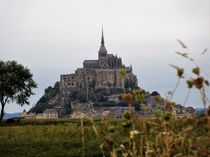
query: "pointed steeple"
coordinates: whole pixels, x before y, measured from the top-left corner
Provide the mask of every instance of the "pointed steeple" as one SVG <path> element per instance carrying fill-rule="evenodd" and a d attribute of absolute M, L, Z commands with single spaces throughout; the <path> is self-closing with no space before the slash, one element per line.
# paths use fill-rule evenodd
<path fill-rule="evenodd" d="M 103 25 L 102 28 L 102 34 L 101 41 L 101 45 L 105 46 L 104 45 L 104 40 L 103 29 Z"/>
<path fill-rule="evenodd" d="M 99 51 L 99 53 L 107 53 L 107 51 L 104 44 L 105 43 L 104 40 L 103 25 L 102 27 L 102 32 L 101 41 L 101 45 Z"/>

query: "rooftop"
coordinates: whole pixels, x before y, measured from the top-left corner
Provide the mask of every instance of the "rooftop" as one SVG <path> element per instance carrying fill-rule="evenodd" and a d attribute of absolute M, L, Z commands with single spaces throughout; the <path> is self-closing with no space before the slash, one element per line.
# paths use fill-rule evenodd
<path fill-rule="evenodd" d="M 84 60 L 83 64 L 94 64 L 98 63 L 98 60 Z"/>

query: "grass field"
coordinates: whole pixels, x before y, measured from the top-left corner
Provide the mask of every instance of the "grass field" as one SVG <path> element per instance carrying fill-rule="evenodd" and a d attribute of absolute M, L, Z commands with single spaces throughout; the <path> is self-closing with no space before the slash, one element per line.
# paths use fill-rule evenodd
<path fill-rule="evenodd" d="M 207 117 L 202 117 L 198 118 L 186 118 L 174 119 L 160 122 L 162 120 L 158 118 L 152 119 L 141 119 L 137 118 L 128 120 L 126 119 L 119 120 L 113 119 L 106 120 L 96 119 L 93 120 L 89 119 L 69 119 L 47 120 L 21 120 L 20 122 L 8 124 L 4 123 L 0 125 L 0 157 L 14 157 L 35 156 L 39 157 L 46 156 L 52 157 L 57 156 L 85 156 L 89 157 L 98 156 L 111 156 L 109 152 L 112 152 L 112 156 L 121 156 L 130 151 L 135 156 L 159 156 L 158 151 L 161 156 L 165 153 L 165 156 L 169 155 L 170 156 L 206 156 L 210 155 L 210 132 Z M 138 131 L 139 135 L 132 136 L 132 130 Z M 129 152 L 127 156 L 132 156 Z M 133 125 L 129 125 L 128 121 Z M 164 127 L 161 126 L 164 122 Z M 134 146 L 136 150 L 133 150 Z"/>
<path fill-rule="evenodd" d="M 82 144 L 82 130 L 80 122 L 80 119 L 69 120 L 67 119 L 61 119 L 57 120 L 22 120 L 21 122 L 14 124 L 3 124 L 0 128 L 0 151 L 1 157 L 24 156 L 82 156 L 83 151 L 86 155 L 84 156 L 102 156 L 100 148 L 100 140 L 95 133 L 92 126 L 92 122 L 89 120 L 84 120 L 84 147 Z M 116 124 L 116 122 L 108 121 L 110 122 L 97 121 L 94 122 L 98 131 L 99 129 L 99 134 L 103 135 L 105 132 L 107 124 Z M 126 134 L 127 130 L 123 133 L 121 129 L 120 134 Z"/>

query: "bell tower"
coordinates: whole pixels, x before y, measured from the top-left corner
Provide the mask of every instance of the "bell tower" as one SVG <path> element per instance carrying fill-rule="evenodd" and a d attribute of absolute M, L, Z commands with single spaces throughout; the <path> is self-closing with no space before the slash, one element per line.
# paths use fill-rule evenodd
<path fill-rule="evenodd" d="M 99 68 L 104 68 L 104 69 L 109 67 L 108 64 L 107 50 L 106 49 L 104 44 L 105 42 L 104 41 L 104 37 L 103 28 L 102 26 L 102 31 L 101 44 L 98 54 Z"/>

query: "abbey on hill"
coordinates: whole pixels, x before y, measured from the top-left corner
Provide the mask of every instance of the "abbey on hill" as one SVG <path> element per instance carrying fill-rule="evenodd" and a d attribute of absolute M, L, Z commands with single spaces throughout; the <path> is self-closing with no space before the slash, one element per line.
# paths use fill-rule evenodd
<path fill-rule="evenodd" d="M 104 40 L 103 29 L 102 30 L 101 45 L 98 54 L 98 60 L 87 60 L 83 61 L 83 67 L 76 69 L 75 73 L 71 74 L 62 74 L 60 77 L 60 81 L 55 83 L 54 87 L 49 87 L 45 89 L 45 93 L 39 100 L 34 107 L 30 108 L 30 112 L 39 113 L 47 113 L 48 109 L 54 109 L 58 111 L 60 116 L 69 114 L 74 112 L 78 107 L 78 111 L 81 112 L 82 108 L 94 106 L 94 107 L 99 106 L 111 106 L 109 107 L 118 106 L 122 102 L 120 99 L 120 94 L 123 93 L 123 88 L 125 91 L 132 90 L 138 88 L 138 83 L 136 75 L 133 74 L 132 70 L 132 66 L 126 66 L 122 63 L 122 59 L 116 55 L 108 54 L 104 44 Z"/>
<path fill-rule="evenodd" d="M 67 99 L 65 98 L 71 97 L 72 94 L 77 91 L 81 90 L 86 91 L 86 95 L 88 95 L 88 91 L 92 89 L 115 89 L 124 88 L 125 85 L 130 86 L 130 88 L 138 86 L 137 85 L 137 79 L 136 75 L 133 74 L 132 70 L 132 66 L 128 67 L 123 64 L 122 63 L 122 59 L 112 54 L 108 54 L 106 48 L 105 49 L 103 30 L 102 28 L 101 46 L 98 52 L 98 59 L 96 60 L 85 60 L 83 63 L 83 68 L 78 68 L 75 72 L 74 74 L 65 74 L 60 76 L 59 96 L 61 105 L 62 104 L 66 104 L 65 103 Z M 126 77 L 121 77 L 121 73 L 123 69 Z"/>
<path fill-rule="evenodd" d="M 155 91 L 150 94 L 148 91 L 144 93 L 144 102 L 133 101 L 132 107 L 128 107 L 128 105 L 122 98 L 121 94 L 125 91 L 130 91 L 134 89 L 140 89 L 137 84 L 137 77 L 133 74 L 131 66 L 126 66 L 122 63 L 122 59 L 117 57 L 112 54 L 108 54 L 104 44 L 103 30 L 102 29 L 101 45 L 98 54 L 98 60 L 85 60 L 83 63 L 83 68 L 78 68 L 74 74 L 66 74 L 60 76 L 60 81 L 55 83 L 54 87 L 49 86 L 45 91 L 44 95 L 38 101 L 35 106 L 30 109 L 30 113 L 26 116 L 34 118 L 54 118 L 61 117 L 65 115 L 69 115 L 72 117 L 120 117 L 124 111 L 133 112 L 139 115 L 150 115 L 154 114 L 155 110 L 159 109 L 165 111 L 165 103 L 168 101 L 161 97 L 161 102 L 156 102 L 156 97 L 161 95 Z M 190 107 L 185 108 L 184 106 L 175 104 L 176 111 L 179 115 L 186 112 L 193 113 L 194 109 Z M 145 111 L 144 108 L 148 108 Z"/>

